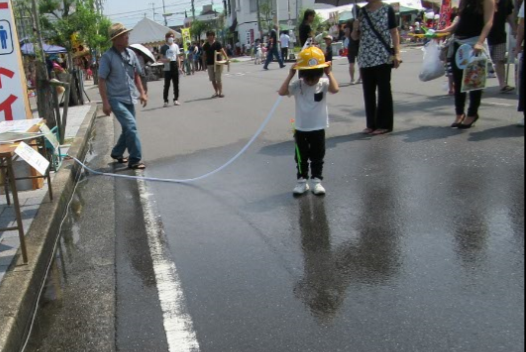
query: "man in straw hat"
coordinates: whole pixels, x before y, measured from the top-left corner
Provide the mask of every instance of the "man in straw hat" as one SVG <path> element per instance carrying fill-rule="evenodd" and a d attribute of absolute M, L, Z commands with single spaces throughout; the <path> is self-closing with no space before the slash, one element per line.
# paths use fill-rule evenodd
<path fill-rule="evenodd" d="M 293 192 L 297 196 L 304 194 L 310 189 L 308 181 L 310 175 L 313 185 L 312 192 L 316 195 L 323 196 L 326 192 L 322 185 L 324 161 L 326 150 L 325 130 L 329 127 L 329 118 L 327 100 L 327 93 L 335 94 L 339 92 L 339 85 L 331 70 L 331 62 L 326 62 L 323 51 L 316 47 L 310 47 L 300 52 L 296 66 L 292 67 L 287 78 L 278 92 L 280 96 L 294 96 L 296 101 L 295 138 L 296 144 L 297 184 Z M 296 73 L 298 69 L 300 79 L 292 82 Z"/>
<path fill-rule="evenodd" d="M 108 117 L 113 112 L 122 127 L 122 133 L 111 155 L 119 163 L 127 163 L 132 170 L 145 170 L 145 165 L 141 163 L 142 155 L 141 145 L 137 129 L 135 105 L 139 100 L 145 108 L 148 98 L 143 87 L 140 74 L 142 69 L 135 53 L 129 49 L 129 34 L 131 30 L 127 29 L 119 22 L 111 26 L 109 30 L 110 39 L 113 43 L 113 47 L 103 55 L 100 62 L 99 75 L 100 79 L 99 88 L 103 103 L 103 111 Z M 129 150 L 129 158 L 124 156 L 125 150 Z"/>

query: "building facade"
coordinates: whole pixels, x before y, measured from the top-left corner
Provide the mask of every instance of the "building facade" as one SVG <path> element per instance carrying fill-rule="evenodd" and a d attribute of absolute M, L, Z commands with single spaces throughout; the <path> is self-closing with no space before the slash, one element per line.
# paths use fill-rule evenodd
<path fill-rule="evenodd" d="M 226 0 L 227 10 L 227 22 L 232 32 L 237 33 L 237 38 L 241 44 L 251 44 L 257 39 L 261 39 L 261 37 L 267 33 L 269 26 L 275 23 L 278 19 L 281 27 L 286 26 L 292 27 L 296 26 L 298 14 L 302 9 L 315 7 L 315 0 Z M 262 20 L 262 33 L 260 33 L 258 22 L 258 1 Z"/>

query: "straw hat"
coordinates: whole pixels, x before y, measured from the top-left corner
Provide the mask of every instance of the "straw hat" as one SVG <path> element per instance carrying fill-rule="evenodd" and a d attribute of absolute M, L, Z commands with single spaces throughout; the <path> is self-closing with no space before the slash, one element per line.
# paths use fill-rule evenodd
<path fill-rule="evenodd" d="M 121 23 L 114 23 L 109 29 L 109 36 L 111 41 L 124 34 L 132 31 L 132 29 L 128 29 Z"/>
<path fill-rule="evenodd" d="M 333 41 L 334 39 L 331 35 L 327 35 L 322 39 L 329 40 Z"/>

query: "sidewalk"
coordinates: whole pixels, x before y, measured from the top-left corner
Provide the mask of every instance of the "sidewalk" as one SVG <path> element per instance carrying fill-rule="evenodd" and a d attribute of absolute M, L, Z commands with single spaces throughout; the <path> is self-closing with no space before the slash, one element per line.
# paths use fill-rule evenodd
<path fill-rule="evenodd" d="M 26 234 L 28 233 L 32 223 L 37 214 L 41 204 L 50 201 L 46 195 L 48 191 L 47 181 L 40 190 L 18 192 L 20 200 L 24 229 Z M 1 286 L 2 280 L 18 250 L 20 244 L 17 230 L 7 232 L 0 232 L 0 284 Z M 68 113 L 66 131 L 66 141 L 70 141 L 75 138 L 81 126 L 91 109 L 93 105 L 83 105 L 85 106 L 70 107 Z M 14 208 L 7 206 L 5 195 L 0 196 L 0 228 L 11 227 L 16 225 L 16 218 Z M 68 147 L 61 149 L 61 153 L 67 153 Z M 52 173 L 52 180 L 54 179 L 55 173 Z M 39 117 L 36 113 L 34 117 Z"/>

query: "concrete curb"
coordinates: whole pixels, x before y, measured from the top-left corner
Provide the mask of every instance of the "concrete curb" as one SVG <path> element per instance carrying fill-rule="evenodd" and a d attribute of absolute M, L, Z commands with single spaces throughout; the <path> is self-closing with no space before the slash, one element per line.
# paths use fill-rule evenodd
<path fill-rule="evenodd" d="M 26 235 L 29 263 L 24 265 L 19 253 L 0 284 L 0 352 L 15 352 L 20 350 L 24 342 L 38 298 L 38 294 L 48 265 L 52 258 L 54 245 L 57 239 L 59 227 L 75 186 L 75 178 L 79 171 L 79 167 L 73 161 L 65 161 L 63 166 L 55 176 L 53 183 L 53 188 L 55 199 L 51 204 L 47 197 L 40 207 L 38 213 Z M 93 105 L 78 132 L 76 137 L 69 150 L 69 154 L 83 160 L 88 150 L 88 142 L 97 113 L 97 106 Z"/>

